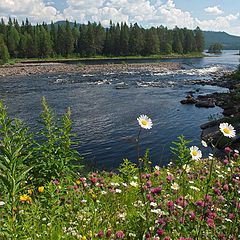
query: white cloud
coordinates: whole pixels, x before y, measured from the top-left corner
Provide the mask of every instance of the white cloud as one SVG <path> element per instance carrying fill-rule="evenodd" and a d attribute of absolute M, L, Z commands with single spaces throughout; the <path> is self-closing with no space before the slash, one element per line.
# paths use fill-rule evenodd
<path fill-rule="evenodd" d="M 160 24 L 166 25 L 171 28 L 176 27 L 174 26 L 182 27 L 193 28 L 194 26 L 194 19 L 189 12 L 185 12 L 180 9 L 176 8 L 174 3 L 173 0 L 169 0 L 164 4 L 163 4 L 159 7 L 158 8 L 156 12 L 156 19 L 162 23 Z"/>
<path fill-rule="evenodd" d="M 237 29 L 239 30 L 239 27 L 234 27 L 232 23 L 232 22 L 237 20 L 238 19 L 239 19 L 240 14 L 238 13 L 234 15 L 232 14 L 230 14 L 226 16 L 217 17 L 216 19 L 206 20 L 202 20 L 196 19 L 196 24 L 201 28 L 204 30 L 219 31 L 224 31 L 226 32 L 235 34 L 239 32 Z"/>
<path fill-rule="evenodd" d="M 217 15 L 221 15 L 223 12 L 224 11 L 220 10 L 218 6 L 214 6 L 212 7 L 208 7 L 203 10 L 208 13 Z"/>
<path fill-rule="evenodd" d="M 53 5 L 56 6 L 55 0 L 0 0 L 0 17 L 6 19 L 10 16 L 16 18 L 20 21 L 28 17 L 31 23 L 35 24 L 36 23 L 55 21 L 68 19 L 70 21 L 76 21 L 80 23 L 95 22 L 101 22 L 103 26 L 108 26 L 111 19 L 114 23 L 121 22 L 125 22 L 128 24 L 137 22 L 140 25 L 146 28 L 153 26 L 158 26 L 163 25 L 173 29 L 176 25 L 181 28 L 186 27 L 192 29 L 196 28 L 198 25 L 202 30 L 225 31 L 231 33 L 239 34 L 239 27 L 234 25 L 239 18 L 239 13 L 235 14 L 229 14 L 224 16 L 222 10 L 217 6 L 208 7 L 202 10 L 212 15 L 212 18 L 207 20 L 196 18 L 189 12 L 176 7 L 174 0 L 66 0 L 67 7 L 60 13 Z M 218 15 L 222 14 L 221 16 L 213 16 Z"/>
<path fill-rule="evenodd" d="M 151 3 L 150 0 L 82 0 L 67 0 L 68 7 L 64 9 L 63 14 L 65 19 L 74 20 L 81 22 L 94 21 L 98 22 L 99 21 L 104 25 L 109 25 L 110 19 L 114 22 L 127 22 L 128 24 L 137 22 L 140 26 L 147 27 L 165 25 L 171 28 L 176 26 L 182 27 L 186 27 L 190 28 L 194 27 L 194 19 L 189 12 L 176 8 L 173 0 L 156 0 L 155 3 Z"/>
<path fill-rule="evenodd" d="M 58 10 L 52 6 L 49 6 L 49 4 L 45 3 L 41 0 L 0 0 L 0 17 L 10 17 L 15 18 L 19 20 L 25 20 L 26 16 L 30 21 L 31 23 L 35 23 L 44 21 L 49 23 L 52 19 L 54 21 L 62 19 L 62 16 Z"/>

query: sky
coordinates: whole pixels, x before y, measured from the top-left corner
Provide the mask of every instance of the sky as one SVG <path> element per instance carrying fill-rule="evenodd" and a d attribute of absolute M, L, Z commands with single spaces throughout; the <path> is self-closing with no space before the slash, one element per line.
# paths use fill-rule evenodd
<path fill-rule="evenodd" d="M 198 25 L 202 30 L 217 31 L 224 31 L 230 34 L 240 36 L 240 0 L 0 0 L 0 17 L 7 23 L 9 17 L 17 19 L 20 23 L 27 17 L 32 24 L 40 23 L 44 22 L 49 23 L 53 21 L 65 20 L 74 21 L 78 23 L 97 22 L 101 22 L 103 26 L 108 26 L 111 19 L 113 23 L 124 22 L 128 24 L 137 22 L 141 26 L 145 28 L 162 25 L 171 29 L 177 26 L 181 28 L 185 27 L 191 29 L 195 29 Z"/>

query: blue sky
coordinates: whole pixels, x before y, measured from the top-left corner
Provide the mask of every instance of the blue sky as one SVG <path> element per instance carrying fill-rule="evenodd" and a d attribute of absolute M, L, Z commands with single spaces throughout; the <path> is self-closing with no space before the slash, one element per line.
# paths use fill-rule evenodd
<path fill-rule="evenodd" d="M 223 31 L 231 34 L 240 36 L 240 0 L 0 0 L 0 16 L 7 20 L 8 17 L 16 18 L 20 21 L 28 17 L 32 23 L 51 22 L 51 20 L 55 21 L 67 19 L 71 21 L 75 20 L 80 23 L 86 23 L 89 21 L 101 22 L 104 26 L 108 26 L 111 19 L 114 22 L 127 22 L 128 24 L 137 22 L 140 25 L 146 28 L 153 26 L 163 25 L 173 29 L 175 26 L 193 29 L 199 26 L 202 30 Z"/>

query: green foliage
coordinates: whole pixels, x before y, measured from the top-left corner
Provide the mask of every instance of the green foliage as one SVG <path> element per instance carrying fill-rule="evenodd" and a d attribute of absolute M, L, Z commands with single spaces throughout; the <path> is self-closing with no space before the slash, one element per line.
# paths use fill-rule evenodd
<path fill-rule="evenodd" d="M 203 52 L 205 48 L 205 42 L 203 34 L 199 27 L 197 27 L 195 31 L 195 36 L 197 47 L 197 51 L 199 52 Z"/>
<path fill-rule="evenodd" d="M 33 163 L 38 163 L 42 164 L 34 169 L 33 174 L 40 185 L 47 181 L 57 178 L 58 179 L 64 178 L 66 173 L 73 173 L 74 169 L 82 166 L 75 164 L 74 166 L 73 162 L 77 162 L 78 164 L 81 159 L 78 152 L 71 149 L 72 144 L 77 144 L 77 142 L 72 142 L 71 137 L 76 136 L 70 133 L 71 131 L 70 108 L 68 110 L 67 114 L 63 115 L 61 119 L 56 119 L 52 110 L 48 106 L 44 97 L 43 96 L 42 104 L 44 109 L 41 115 L 42 120 L 38 121 L 42 126 L 43 128 L 40 132 L 41 139 L 42 139 L 40 143 L 37 143 L 37 147 L 35 148 L 36 156 L 38 157 L 33 159 Z"/>
<path fill-rule="evenodd" d="M 2 65 L 8 62 L 8 61 L 10 57 L 10 55 L 9 55 L 7 46 L 3 43 L 2 44 L 0 40 L 0 65 Z"/>
<path fill-rule="evenodd" d="M 78 66 L 79 67 L 81 68 L 85 66 L 85 64 L 81 63 L 79 63 Z"/>
<path fill-rule="evenodd" d="M 173 142 L 174 145 L 176 145 L 176 147 L 171 147 L 171 151 L 175 156 L 173 157 L 175 161 L 175 162 L 180 169 L 184 164 L 189 163 L 190 159 L 190 151 L 188 147 L 187 148 L 187 144 L 191 142 L 192 141 L 187 141 L 185 140 L 183 135 L 182 134 L 179 138 L 178 136 L 179 142 Z"/>
<path fill-rule="evenodd" d="M 127 65 L 128 64 L 124 61 L 121 61 L 122 66 L 123 65 Z"/>
<path fill-rule="evenodd" d="M 195 31 L 184 29 L 180 29 L 176 27 L 174 30 L 169 30 L 165 27 L 161 26 L 157 28 L 153 27 L 146 29 L 142 28 L 136 23 L 129 26 L 125 23 L 115 24 L 110 21 L 110 28 L 104 28 L 101 23 L 97 24 L 96 22 L 85 24 L 70 23 L 68 20 L 48 25 L 44 23 L 32 26 L 27 18 L 20 26 L 15 18 L 13 22 L 10 17 L 7 26 L 2 19 L 0 26 L 0 38 L 3 38 L 8 49 L 11 58 L 28 58 L 65 57 L 80 57 L 111 56 L 134 56 L 138 55 L 147 56 L 154 54 L 167 54 L 176 53 L 178 54 L 196 52 L 202 50 L 204 41 L 201 30 L 198 27 Z"/>
<path fill-rule="evenodd" d="M 240 65 L 239 65 L 236 71 L 235 70 L 231 76 L 233 79 L 239 80 L 240 78 Z M 236 87 L 239 89 L 240 88 L 239 83 Z"/>
<path fill-rule="evenodd" d="M 203 31 L 203 35 L 205 40 L 206 49 L 207 49 L 212 45 L 217 42 L 219 42 L 223 47 L 223 49 L 228 50 L 239 50 L 240 48 L 240 37 L 231 35 L 225 32 L 206 31 Z"/>
<path fill-rule="evenodd" d="M 221 52 L 223 48 L 221 44 L 220 43 L 216 43 L 212 45 L 211 45 L 208 50 L 208 52 L 213 53 L 221 53 Z"/>
<path fill-rule="evenodd" d="M 34 164 L 28 166 L 28 162 L 31 161 L 32 155 L 33 150 L 32 149 L 33 142 L 32 138 L 32 134 L 29 134 L 29 128 L 25 127 L 23 123 L 19 120 L 15 119 L 10 119 L 7 115 L 6 108 L 3 104 L 3 102 L 1 99 L 0 106 L 0 131 L 1 135 L 0 142 L 0 178 L 3 184 L 3 190 L 7 192 L 8 196 L 8 203 L 11 211 L 15 207 L 18 201 L 16 198 L 16 194 L 27 186 L 22 187 L 21 183 L 26 177 L 30 170 L 34 169 L 37 166 Z"/>
<path fill-rule="evenodd" d="M 131 177 L 137 174 L 136 164 L 135 164 L 131 162 L 127 159 L 123 159 L 123 163 L 121 164 L 120 165 L 119 169 L 118 169 L 119 171 L 122 175 L 123 180 L 126 182 L 131 182 L 129 181 L 133 178 Z"/>

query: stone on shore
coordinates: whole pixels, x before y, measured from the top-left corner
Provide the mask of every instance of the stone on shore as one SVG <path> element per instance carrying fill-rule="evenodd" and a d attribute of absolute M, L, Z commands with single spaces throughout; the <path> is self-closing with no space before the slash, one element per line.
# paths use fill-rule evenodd
<path fill-rule="evenodd" d="M 8 65 L 0 67 L 0 77 L 11 76 L 16 76 L 23 75 L 21 76 L 36 75 L 49 73 L 70 72 L 104 72 L 109 71 L 109 72 L 122 70 L 127 71 L 134 71 L 143 70 L 147 71 L 176 70 L 182 69 L 181 63 L 173 62 L 166 62 L 146 63 L 142 63 L 120 64 L 106 64 L 88 65 L 78 66 L 78 64 L 71 64 L 52 62 L 54 63 L 20 63 L 13 65 Z"/>

